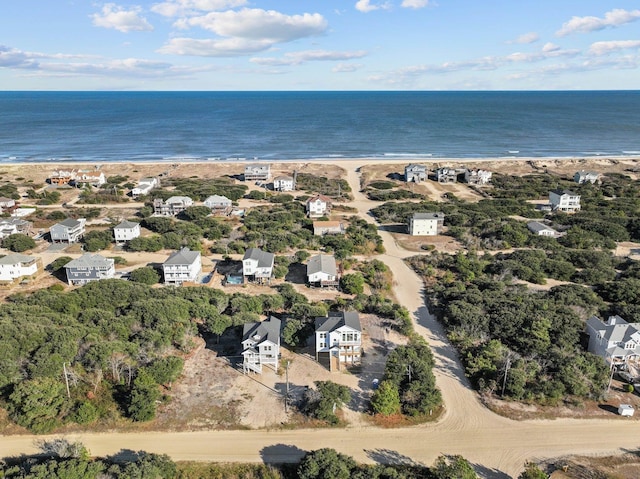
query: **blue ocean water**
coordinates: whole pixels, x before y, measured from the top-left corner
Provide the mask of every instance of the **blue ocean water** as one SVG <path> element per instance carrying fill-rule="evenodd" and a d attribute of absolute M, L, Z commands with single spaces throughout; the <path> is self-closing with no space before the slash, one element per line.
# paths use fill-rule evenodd
<path fill-rule="evenodd" d="M 369 158 L 409 157 L 414 158 L 527 157 L 640 156 L 640 91 L 573 91 L 569 92 L 0 92 L 0 161 L 108 161 L 249 158 L 272 160 L 307 159 L 332 157 Z"/>

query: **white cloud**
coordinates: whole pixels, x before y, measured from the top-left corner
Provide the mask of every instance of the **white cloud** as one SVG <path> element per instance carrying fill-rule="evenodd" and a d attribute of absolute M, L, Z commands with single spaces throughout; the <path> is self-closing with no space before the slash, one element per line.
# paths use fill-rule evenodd
<path fill-rule="evenodd" d="M 615 9 L 605 13 L 603 18 L 592 16 L 579 17 L 575 16 L 563 24 L 560 30 L 555 34 L 558 36 L 565 36 L 574 33 L 587 33 L 611 27 L 617 27 L 640 19 L 640 10 L 629 11 L 622 9 Z"/>
<path fill-rule="evenodd" d="M 150 9 L 155 13 L 169 17 L 174 17 L 184 15 L 190 15 L 199 12 L 220 11 L 229 8 L 234 8 L 247 5 L 248 0 L 171 0 L 155 4 Z"/>
<path fill-rule="evenodd" d="M 281 58 L 266 57 L 260 58 L 252 58 L 250 61 L 257 64 L 274 66 L 297 65 L 313 61 L 336 61 L 347 60 L 357 58 L 361 58 L 367 55 L 367 51 L 342 52 L 319 50 L 310 50 L 297 52 L 287 53 Z"/>
<path fill-rule="evenodd" d="M 610 53 L 622 50 L 631 49 L 636 49 L 640 48 L 640 40 L 622 40 L 618 41 L 605 41 L 595 42 L 590 46 L 589 53 L 593 55 L 598 56 L 606 55 Z"/>
<path fill-rule="evenodd" d="M 560 47 L 550 42 L 548 42 L 543 46 L 542 50 L 543 52 L 548 53 L 555 52 L 560 50 Z"/>
<path fill-rule="evenodd" d="M 213 39 L 173 38 L 166 44 L 157 50 L 158 53 L 180 55 L 200 56 L 207 57 L 230 57 L 235 56 L 248 55 L 267 50 L 272 46 L 273 42 L 262 40 L 251 40 L 239 38 Z"/>
<path fill-rule="evenodd" d="M 361 68 L 362 68 L 362 64 L 350 63 L 340 63 L 333 67 L 331 71 L 334 73 L 348 73 L 356 71 Z"/>
<path fill-rule="evenodd" d="M 513 40 L 506 43 L 525 44 L 530 44 L 535 42 L 539 40 L 539 35 L 535 32 L 529 32 L 524 34 L 523 34 L 514 40 Z"/>
<path fill-rule="evenodd" d="M 358 0 L 354 7 L 360 12 L 367 13 L 376 10 L 383 9 L 387 9 L 391 8 L 391 3 L 387 2 L 380 4 L 371 4 L 371 0 Z M 417 0 L 412 0 L 415 1 Z"/>
<path fill-rule="evenodd" d="M 99 27 L 115 29 L 122 32 L 141 31 L 152 31 L 153 27 L 144 17 L 140 16 L 141 8 L 136 6 L 130 8 L 130 10 L 126 10 L 122 7 L 116 5 L 112 3 L 107 3 L 102 8 L 102 12 L 91 15 L 94 25 Z"/>
<path fill-rule="evenodd" d="M 429 0 L 403 0 L 401 6 L 401 7 L 408 8 L 418 9 L 426 7 L 429 5 Z"/>

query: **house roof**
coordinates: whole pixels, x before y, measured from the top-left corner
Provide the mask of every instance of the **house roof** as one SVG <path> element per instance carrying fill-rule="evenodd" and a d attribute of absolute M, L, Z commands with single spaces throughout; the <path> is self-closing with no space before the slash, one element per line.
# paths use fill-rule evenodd
<path fill-rule="evenodd" d="M 359 318 L 359 314 L 355 311 L 341 312 L 330 311 L 328 317 L 317 317 L 315 320 L 315 328 L 317 332 L 330 332 L 343 326 L 347 326 L 355 330 L 360 331 L 362 330 Z"/>
<path fill-rule="evenodd" d="M 69 228 L 74 228 L 81 225 L 83 223 L 79 220 L 74 219 L 70 218 L 68 218 L 60 222 L 53 226 L 63 226 Z"/>
<path fill-rule="evenodd" d="M 267 164 L 259 164 L 253 163 L 255 164 L 249 164 L 245 166 L 245 171 L 265 170 L 270 170 L 270 166 L 267 162 Z"/>
<path fill-rule="evenodd" d="M 190 197 L 186 196 L 173 196 L 169 198 L 168 198 L 165 203 L 167 204 L 176 203 L 185 203 L 194 201 Z"/>
<path fill-rule="evenodd" d="M 419 219 L 444 219 L 445 214 L 441 212 L 437 212 L 433 213 L 431 212 L 427 212 L 429 213 L 415 213 L 413 214 L 413 218 L 414 220 Z"/>
<path fill-rule="evenodd" d="M 601 336 L 609 342 L 620 343 L 626 343 L 632 340 L 636 341 L 640 341 L 640 323 L 629 323 L 619 316 L 610 316 L 607 323 L 601 321 L 598 317 L 594 316 L 590 317 L 587 321 L 587 325 L 596 331 L 600 332 Z M 639 352 L 634 350 L 626 350 L 628 355 L 631 352 Z M 635 350 L 640 350 L 640 346 Z"/>
<path fill-rule="evenodd" d="M 133 229 L 140 225 L 138 223 L 126 220 L 124 220 L 113 229 Z"/>
<path fill-rule="evenodd" d="M 12 265 L 22 263 L 31 262 L 35 257 L 30 256 L 17 253 L 13 253 L 0 258 L 0 264 L 5 265 Z"/>
<path fill-rule="evenodd" d="M 187 247 L 183 247 L 181 250 L 177 251 L 170 255 L 168 259 L 162 264 L 167 265 L 189 265 L 194 263 L 200 256 L 200 252 L 196 251 L 192 251 Z"/>
<path fill-rule="evenodd" d="M 427 168 L 426 165 L 416 164 L 415 164 L 412 163 L 405 166 L 405 170 L 425 170 L 425 172 Z"/>
<path fill-rule="evenodd" d="M 313 224 L 313 228 L 337 228 L 342 227 L 343 223 L 339 221 L 314 221 Z"/>
<path fill-rule="evenodd" d="M 566 195 L 573 196 L 579 196 L 574 192 L 570 190 L 566 189 L 555 189 L 550 192 L 560 196 Z"/>
<path fill-rule="evenodd" d="M 0 197 L 0 203 L 14 202 L 16 201 L 12 198 L 4 197 Z"/>
<path fill-rule="evenodd" d="M 575 174 L 582 176 L 599 176 L 599 174 L 598 172 L 582 170 L 580 170 Z"/>
<path fill-rule="evenodd" d="M 71 261 L 65 265 L 65 268 L 86 268 L 109 267 L 114 264 L 114 260 L 111 258 L 106 258 L 96 253 L 86 253 L 82 255 L 82 256 Z"/>
<path fill-rule="evenodd" d="M 324 272 L 331 275 L 335 276 L 337 272 L 336 262 L 334 256 L 330 255 L 319 254 L 309 258 L 307 265 L 307 275 L 309 275 L 320 272 Z"/>
<path fill-rule="evenodd" d="M 208 203 L 232 203 L 232 201 L 228 198 L 224 196 L 220 195 L 211 195 L 203 202 Z"/>
<path fill-rule="evenodd" d="M 307 200 L 307 204 L 320 200 L 326 203 L 331 203 L 331 198 L 321 194 L 316 194 Z"/>
<path fill-rule="evenodd" d="M 256 260 L 258 263 L 258 267 L 262 268 L 265 267 L 271 267 L 274 263 L 275 254 L 263 251 L 257 248 L 250 248 L 246 250 L 242 261 L 249 259 Z"/>
<path fill-rule="evenodd" d="M 245 323 L 243 327 L 243 342 L 253 338 L 258 343 L 265 341 L 269 341 L 275 344 L 280 344 L 280 340 L 281 320 L 273 315 L 267 320 L 256 323 Z"/>
<path fill-rule="evenodd" d="M 274 181 L 293 181 L 293 178 L 289 176 L 278 176 L 274 178 Z"/>
<path fill-rule="evenodd" d="M 536 221 L 532 221 L 527 223 L 527 225 L 528 229 L 536 233 L 547 230 L 550 231 L 556 232 L 554 229 L 542 223 Z"/>

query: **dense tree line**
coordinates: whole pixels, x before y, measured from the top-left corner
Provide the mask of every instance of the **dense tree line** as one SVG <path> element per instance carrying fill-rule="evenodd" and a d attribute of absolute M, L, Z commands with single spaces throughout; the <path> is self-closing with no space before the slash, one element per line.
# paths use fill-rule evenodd
<path fill-rule="evenodd" d="M 210 196 L 215 195 L 224 196 L 235 202 L 244 195 L 248 188 L 245 184 L 236 184 L 232 178 L 218 177 L 220 178 L 201 178 L 193 177 L 187 178 L 175 177 L 163 178 L 163 188 L 159 188 L 152 190 L 148 196 L 152 199 L 159 198 L 165 200 L 172 196 L 188 196 L 195 201 L 203 201 Z"/>

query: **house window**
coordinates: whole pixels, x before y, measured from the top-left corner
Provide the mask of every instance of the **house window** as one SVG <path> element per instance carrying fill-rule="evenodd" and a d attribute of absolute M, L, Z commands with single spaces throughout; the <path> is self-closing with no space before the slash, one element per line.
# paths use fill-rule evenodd
<path fill-rule="evenodd" d="M 319 333 L 319 338 L 322 339 L 326 339 L 326 337 L 327 333 L 325 332 L 321 333 Z"/>
<path fill-rule="evenodd" d="M 272 350 L 272 346 L 268 345 L 265 345 L 264 348 L 265 351 L 270 351 Z"/>
<path fill-rule="evenodd" d="M 353 333 L 343 333 L 342 336 L 342 341 L 345 342 L 354 342 L 357 335 Z"/>

